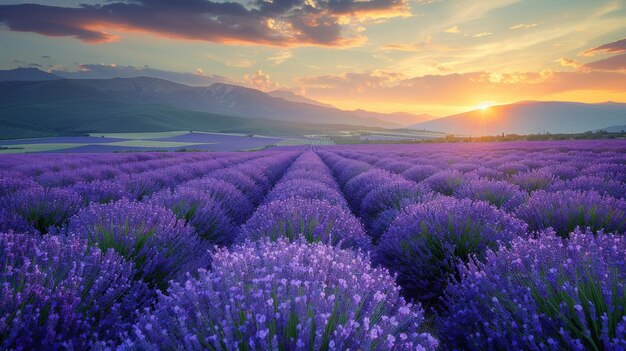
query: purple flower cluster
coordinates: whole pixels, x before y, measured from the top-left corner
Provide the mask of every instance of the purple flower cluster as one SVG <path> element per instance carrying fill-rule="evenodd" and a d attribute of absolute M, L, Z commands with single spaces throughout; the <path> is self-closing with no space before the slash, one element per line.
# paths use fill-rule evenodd
<path fill-rule="evenodd" d="M 485 201 L 499 208 L 510 212 L 526 202 L 528 195 L 516 185 L 504 181 L 481 179 L 474 179 L 464 184 L 455 191 L 454 196 L 458 198 L 468 198 L 468 199 Z"/>
<path fill-rule="evenodd" d="M 44 236 L 16 233 L 0 234 L 0 281 L 2 285 L 0 292 L 0 349 L 56 349 L 85 349 L 100 345 L 116 345 L 117 331 L 127 329 L 135 322 L 137 310 L 150 305 L 151 294 L 145 284 L 133 279 L 133 265 L 125 261 L 112 250 L 104 252 L 94 248 L 88 249 L 86 241 L 73 237 Z"/>
<path fill-rule="evenodd" d="M 304 239 L 309 242 L 320 242 L 345 248 L 356 248 L 369 251 L 371 247 L 370 241 L 365 232 L 359 220 L 350 213 L 346 203 L 331 175 L 329 170 L 315 153 L 309 152 L 301 155 L 290 167 L 283 178 L 287 177 L 286 181 L 281 179 L 266 197 L 266 203 L 258 208 L 254 214 L 241 228 L 239 237 L 237 241 L 248 240 L 259 240 L 265 238 L 276 240 L 283 237 L 292 240 Z M 301 177 L 294 179 L 288 175 L 298 173 Z M 310 172 L 317 170 L 316 175 Z M 304 178 L 307 174 L 312 178 Z"/>
<path fill-rule="evenodd" d="M 518 208 L 514 215 L 527 222 L 531 230 L 536 231 L 551 227 L 561 236 L 565 236 L 578 227 L 585 229 L 589 228 L 594 232 L 602 230 L 606 232 L 626 233 L 626 200 L 618 199 L 592 191 L 577 191 L 567 190 L 552 193 L 541 191 L 534 192 L 527 203 Z"/>
<path fill-rule="evenodd" d="M 155 205 L 169 209 L 180 219 L 193 228 L 197 235 L 212 245 L 227 245 L 232 243 L 237 228 L 230 218 L 223 209 L 222 203 L 211 197 L 211 195 L 203 191 L 189 187 L 177 188 L 173 193 L 168 189 L 155 194 L 151 197 L 150 202 Z"/>
<path fill-rule="evenodd" d="M 364 250 L 370 250 L 370 241 L 359 221 L 341 206 L 331 204 L 321 200 L 297 198 L 292 198 L 284 200 L 278 200 L 261 206 L 255 213 L 242 227 L 237 241 L 242 241 L 247 239 L 256 240 L 267 238 L 274 240 L 285 238 L 292 240 L 303 239 L 311 243 L 320 242 L 345 248 L 360 248 Z"/>
<path fill-rule="evenodd" d="M 473 261 L 466 267 L 461 267 L 460 281 L 448 286 L 445 293 L 443 310 L 438 323 L 441 337 L 450 349 L 483 350 L 621 350 L 626 348 L 626 264 L 624 257 L 626 250 L 626 236 L 596 235 L 575 231 L 565 240 L 551 232 L 544 233 L 536 239 L 517 239 L 512 242 L 510 249 L 504 248 L 497 252 L 488 252 L 483 263 Z"/>
<path fill-rule="evenodd" d="M 16 192 L 12 195 L 6 197 L 7 207 L 20 216 L 27 220 L 35 229 L 44 234 L 54 227 L 59 227 L 65 224 L 69 218 L 75 214 L 83 204 L 81 197 L 75 192 L 69 189 L 57 188 L 50 188 L 46 189 L 39 187 L 33 187 Z"/>
<path fill-rule="evenodd" d="M 188 271 L 194 271 L 199 268 L 207 268 L 210 264 L 209 245 L 202 240 L 188 227 L 181 221 L 177 220 L 171 211 L 145 203 L 133 202 L 124 199 L 110 204 L 94 204 L 82 210 L 68 222 L 67 232 L 71 235 L 86 239 L 89 244 L 95 246 L 104 251 L 113 249 L 127 260 L 135 263 L 136 276 L 150 284 L 162 288 L 166 287 L 169 280 L 175 278 Z"/>
<path fill-rule="evenodd" d="M 154 310 L 148 311 L 135 326 L 132 338 L 125 343 L 129 348 L 146 349 L 183 349 L 190 350 L 223 349 L 280 350 L 330 349 L 343 350 L 434 350 L 438 344 L 437 340 L 422 330 L 423 316 L 422 310 L 405 302 L 391 276 L 383 269 L 371 267 L 365 256 L 320 244 L 294 243 L 280 240 L 276 242 L 249 242 L 230 251 L 220 250 L 214 255 L 213 271 L 203 271 L 197 279 L 191 278 L 185 282 L 172 284 L 167 294 L 161 294 Z"/>
<path fill-rule="evenodd" d="M 527 227 L 524 223 L 499 210 L 485 202 L 465 199 L 461 200 L 447 197 L 442 197 L 432 201 L 406 208 L 401 214 L 389 227 L 388 231 L 380 238 L 375 256 L 378 262 L 397 274 L 397 280 L 409 296 L 425 301 L 438 297 L 445 287 L 449 279 L 455 275 L 459 260 L 467 261 L 472 255 L 482 259 L 488 249 L 495 249 L 519 236 L 525 235 Z"/>

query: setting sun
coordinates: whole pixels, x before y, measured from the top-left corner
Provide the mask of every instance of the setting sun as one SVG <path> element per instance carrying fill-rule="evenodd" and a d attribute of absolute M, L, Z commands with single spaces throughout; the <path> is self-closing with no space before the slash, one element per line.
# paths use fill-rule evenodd
<path fill-rule="evenodd" d="M 476 109 L 480 109 L 480 110 L 484 111 L 490 108 L 493 104 L 494 103 L 489 102 L 485 102 L 476 106 Z"/>

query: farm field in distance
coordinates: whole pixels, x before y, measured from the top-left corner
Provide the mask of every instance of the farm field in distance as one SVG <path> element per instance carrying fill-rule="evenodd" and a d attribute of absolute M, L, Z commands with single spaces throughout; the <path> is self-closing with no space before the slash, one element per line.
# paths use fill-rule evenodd
<path fill-rule="evenodd" d="M 0 331 L 0 349 L 98 348 L 140 350 L 167 349 L 343 349 L 391 350 L 506 349 L 619 349 L 626 345 L 626 140 L 370 145 L 330 145 L 330 140 L 314 134 L 269 150 L 245 152 L 173 152 L 95 153 L 97 147 L 114 144 L 141 148 L 169 143 L 226 147 L 222 144 L 269 138 L 184 132 L 94 135 L 80 139 L 94 148 L 79 154 L 61 153 L 0 155 L 0 266 L 3 284 Z"/>

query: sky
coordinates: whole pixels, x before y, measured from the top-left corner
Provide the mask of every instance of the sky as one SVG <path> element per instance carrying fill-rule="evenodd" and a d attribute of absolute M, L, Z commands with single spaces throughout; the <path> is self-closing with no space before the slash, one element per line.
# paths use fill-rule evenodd
<path fill-rule="evenodd" d="M 0 8 L 0 68 L 33 67 L 73 78 L 102 78 L 150 75 L 194 85 L 228 82 L 265 90 L 286 90 L 345 109 L 359 108 L 380 112 L 402 111 L 443 116 L 494 104 L 503 104 L 526 100 L 575 101 L 593 103 L 609 101 L 626 102 L 626 0 L 501 0 L 479 1 L 427 0 L 249 0 L 241 1 L 185 0 L 54 0 L 33 2 L 1 0 Z"/>

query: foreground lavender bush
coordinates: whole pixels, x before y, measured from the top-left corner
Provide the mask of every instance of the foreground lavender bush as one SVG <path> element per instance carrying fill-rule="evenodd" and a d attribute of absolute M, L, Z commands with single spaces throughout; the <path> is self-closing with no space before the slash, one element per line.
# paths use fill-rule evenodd
<path fill-rule="evenodd" d="M 447 288 L 444 299 L 445 307 L 439 323 L 440 333 L 448 348 L 472 350 L 624 350 L 626 346 L 626 273 L 626 237 L 611 235 L 596 236 L 578 231 L 570 234 L 569 240 L 560 238 L 553 232 L 548 232 L 533 240 L 515 239 L 509 249 L 503 249 L 496 253 L 489 252 L 483 263 L 473 261 L 466 267 L 461 267 L 461 280 Z"/>
<path fill-rule="evenodd" d="M 173 192 L 169 190 L 162 191 L 152 196 L 150 202 L 173 211 L 176 216 L 184 221 L 195 229 L 196 234 L 209 243 L 215 245 L 226 245 L 232 243 L 236 231 L 236 227 L 223 209 L 221 203 L 213 199 L 210 194 L 192 188 L 182 187 Z"/>
<path fill-rule="evenodd" d="M 361 248 L 365 250 L 370 250 L 370 241 L 361 224 L 350 212 L 338 205 L 334 205 L 324 201 L 295 198 L 280 200 L 261 206 L 241 228 L 238 241 L 242 241 L 247 239 L 256 240 L 267 238 L 274 240 L 281 238 L 286 238 L 290 240 L 295 240 L 301 238 L 309 242 L 320 242 L 331 245 L 338 245 L 343 248 Z"/>
<path fill-rule="evenodd" d="M 406 303 L 399 293 L 399 289 L 385 270 L 371 267 L 366 257 L 321 244 L 292 243 L 281 239 L 277 242 L 250 242 L 229 252 L 222 248 L 215 254 L 212 272 L 202 271 L 198 279 L 190 279 L 182 284 L 174 283 L 166 295 L 160 295 L 155 309 L 144 316 L 135 327 L 132 338 L 125 343 L 128 348 L 148 350 L 156 349 L 217 350 L 245 349 L 258 350 L 348 350 L 433 350 L 439 343 L 431 336 L 420 329 L 423 319 L 421 308 Z"/>
<path fill-rule="evenodd" d="M 110 344 L 118 332 L 128 329 L 135 321 L 135 311 L 150 304 L 150 292 L 144 284 L 133 279 L 133 267 L 112 250 L 105 253 L 95 248 L 88 249 L 86 241 L 73 237 L 45 236 L 9 233 L 0 235 L 0 282 L 2 286 L 0 293 L 0 349 L 37 349 L 41 350 L 68 349 L 87 349 L 103 342 Z"/>
<path fill-rule="evenodd" d="M 520 207 L 516 212 L 516 216 L 527 222 L 531 230 L 536 231 L 551 227 L 560 235 L 565 237 L 577 227 L 588 228 L 595 232 L 602 230 L 609 232 L 626 233 L 626 201 L 608 196 L 603 196 L 594 191 L 575 191 L 567 190 L 551 193 L 540 191 L 534 192 L 527 203 Z"/>
<path fill-rule="evenodd" d="M 178 221 L 171 211 L 145 203 L 133 202 L 124 199 L 114 203 L 101 205 L 92 205 L 82 210 L 70 220 L 67 230 L 70 234 L 86 239 L 90 245 L 96 246 L 101 250 L 113 249 L 126 259 L 134 263 L 137 271 L 136 275 L 145 281 L 160 288 L 165 288 L 168 281 L 186 272 L 209 266 L 208 244 L 202 240 L 188 227 L 182 221 Z"/>
<path fill-rule="evenodd" d="M 472 255 L 482 258 L 487 250 L 509 242 L 513 239 L 526 233 L 527 225 L 483 201 L 460 200 L 448 197 L 444 197 L 422 204 L 410 206 L 390 225 L 388 230 L 379 240 L 376 257 L 378 261 L 393 272 L 398 274 L 397 280 L 410 296 L 425 301 L 438 297 L 442 292 L 451 276 L 456 274 L 456 266 L 459 259 L 466 260 Z"/>
<path fill-rule="evenodd" d="M 8 197 L 9 202 L 8 207 L 12 208 L 18 214 L 24 218 L 40 232 L 44 234 L 48 232 L 53 227 L 60 227 L 72 216 L 77 212 L 82 205 L 82 200 L 80 196 L 73 191 L 67 189 L 57 188 L 44 189 L 39 187 L 32 187 L 18 192 L 13 195 Z"/>

